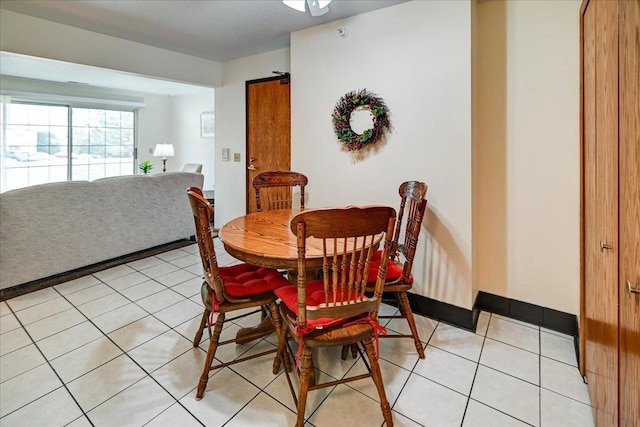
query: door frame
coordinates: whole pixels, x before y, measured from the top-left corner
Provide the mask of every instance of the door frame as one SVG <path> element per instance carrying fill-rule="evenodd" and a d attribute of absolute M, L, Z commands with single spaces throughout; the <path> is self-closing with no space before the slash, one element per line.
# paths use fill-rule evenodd
<path fill-rule="evenodd" d="M 584 163 L 584 105 L 585 101 L 584 96 L 584 16 L 590 0 L 583 0 L 580 9 L 580 54 L 579 65 L 580 69 L 579 84 L 580 97 L 579 102 L 579 137 L 580 145 L 579 149 L 580 153 L 580 202 L 579 211 L 580 215 L 579 222 L 580 229 L 579 244 L 580 285 L 579 304 L 579 346 L 578 350 L 579 358 L 578 364 L 581 375 L 586 377 L 586 360 L 585 353 L 586 349 L 585 330 L 586 315 L 585 308 L 585 243 L 584 228 L 585 204 L 584 200 L 585 196 L 584 182 L 585 178 Z"/>

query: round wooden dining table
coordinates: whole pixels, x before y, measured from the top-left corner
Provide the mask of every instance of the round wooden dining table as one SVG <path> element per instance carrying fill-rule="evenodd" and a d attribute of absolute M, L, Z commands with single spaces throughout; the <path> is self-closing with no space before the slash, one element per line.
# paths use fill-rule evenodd
<path fill-rule="evenodd" d="M 234 257 L 250 264 L 279 269 L 294 271 L 298 269 L 297 236 L 290 230 L 290 221 L 301 209 L 281 209 L 251 213 L 234 219 L 224 225 L 219 231 L 219 235 L 227 252 Z M 306 265 L 308 269 L 322 268 L 323 258 L 323 248 L 321 239 L 307 237 L 305 259 Z M 382 234 L 373 242 L 377 246 L 381 240 Z M 327 252 L 331 254 L 331 248 L 327 248 Z"/>
<path fill-rule="evenodd" d="M 251 213 L 232 220 L 224 225 L 219 231 L 219 236 L 223 243 L 227 253 L 240 260 L 250 264 L 279 269 L 287 269 L 289 280 L 295 283 L 298 264 L 297 251 L 297 238 L 290 230 L 289 224 L 292 219 L 301 209 L 281 209 Z M 236 339 L 239 344 L 248 342 L 260 336 L 267 335 L 273 331 L 273 324 L 269 318 L 263 318 L 260 324 L 254 327 L 244 327 L 237 332 Z M 321 246 L 318 252 L 313 247 L 308 255 L 312 258 L 310 267 L 322 267 L 322 251 Z"/>
<path fill-rule="evenodd" d="M 290 228 L 290 221 L 301 209 L 281 209 L 251 213 L 234 219 L 225 224 L 219 231 L 219 236 L 223 243 L 227 253 L 240 260 L 253 265 L 287 270 L 289 279 L 292 283 L 296 284 L 298 264 L 297 238 Z M 321 269 L 323 262 L 323 251 L 322 240 L 309 237 L 306 243 L 305 261 L 307 269 Z M 258 326 L 239 329 L 236 338 L 239 343 L 248 342 L 273 330 L 273 325 L 269 319 L 265 318 Z M 382 237 L 382 233 L 373 243 L 377 247 Z M 327 252 L 331 254 L 331 248 L 327 248 Z"/>
<path fill-rule="evenodd" d="M 224 225 L 219 231 L 219 235 L 227 252 L 234 257 L 250 264 L 279 269 L 296 270 L 298 266 L 297 241 L 296 235 L 290 230 L 290 221 L 301 209 L 280 209 L 251 213 L 234 219 Z M 322 250 L 321 241 L 314 245 L 311 238 L 308 242 L 306 257 L 308 267 L 322 267 Z"/>

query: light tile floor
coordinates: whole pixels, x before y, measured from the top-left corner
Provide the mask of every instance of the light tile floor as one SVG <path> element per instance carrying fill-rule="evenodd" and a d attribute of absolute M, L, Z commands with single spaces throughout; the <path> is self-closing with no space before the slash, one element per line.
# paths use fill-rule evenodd
<path fill-rule="evenodd" d="M 203 400 L 195 401 L 195 389 L 205 359 L 206 340 L 196 349 L 191 343 L 202 313 L 199 290 L 201 265 L 195 244 L 21 296 L 0 303 L 0 426 L 229 426 L 293 426 L 295 418 L 293 401 L 282 373 L 276 376 L 271 373 L 272 357 L 263 357 L 213 372 Z M 572 337 L 483 311 L 475 334 L 425 317 L 417 316 L 420 335 L 426 347 L 426 360 L 420 360 L 410 339 L 381 339 L 380 363 L 396 426 L 593 426 L 593 421 L 587 388 L 578 372 Z M 306 412 L 309 426 L 383 426 L 374 384 L 368 379 L 310 393 Z M 352 359 L 340 361 L 339 350 L 317 352 L 318 380 L 334 378 L 366 368 Z M 220 347 L 218 357 L 226 361 L 245 352 L 257 352 L 274 346 L 277 340 L 273 335 L 248 345 Z M 257 317 L 248 316 L 227 327 L 222 334 L 234 334 L 238 328 L 257 323 Z M 215 239 L 220 265 L 237 263 Z M 398 331 L 408 330 L 402 320 L 392 320 L 386 327 Z M 396 308 L 383 304 L 384 312 L 394 312 Z"/>

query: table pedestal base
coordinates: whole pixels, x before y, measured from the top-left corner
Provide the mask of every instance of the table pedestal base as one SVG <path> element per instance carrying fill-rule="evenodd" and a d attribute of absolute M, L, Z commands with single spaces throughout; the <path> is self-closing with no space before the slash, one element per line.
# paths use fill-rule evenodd
<path fill-rule="evenodd" d="M 236 335 L 236 344 L 244 344 L 254 340 L 268 335 L 275 331 L 275 328 L 272 322 L 268 317 L 264 317 L 261 322 L 257 326 L 253 327 L 243 328 L 238 331 Z"/>

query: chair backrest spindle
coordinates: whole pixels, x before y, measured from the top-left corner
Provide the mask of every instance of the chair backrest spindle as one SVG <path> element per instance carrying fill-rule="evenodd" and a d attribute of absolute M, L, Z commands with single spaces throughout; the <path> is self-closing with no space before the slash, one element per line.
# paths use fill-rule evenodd
<path fill-rule="evenodd" d="M 253 179 L 252 184 L 255 190 L 256 204 L 256 208 L 258 212 L 264 210 L 289 209 L 293 207 L 293 191 L 294 187 L 300 187 L 300 205 L 301 209 L 305 209 L 305 187 L 308 182 L 307 177 L 301 173 L 290 171 L 270 171 L 258 174 Z"/>
<path fill-rule="evenodd" d="M 399 304 L 400 316 L 384 316 L 393 318 L 400 317 L 405 318 L 412 334 L 398 333 L 387 334 L 388 337 L 409 337 L 413 338 L 417 353 L 421 359 L 425 358 L 424 348 L 420 339 L 407 292 L 413 285 L 412 269 L 418 241 L 427 204 L 426 195 L 428 187 L 424 182 L 414 181 L 408 181 L 401 184 L 398 191 L 401 199 L 397 220 L 392 240 L 388 266 L 386 273 L 384 290 L 387 295 L 393 295 Z M 368 278 L 370 293 L 374 288 L 376 263 L 374 263 Z M 381 259 L 377 257 L 376 262 Z"/>
<path fill-rule="evenodd" d="M 399 186 L 399 193 L 401 200 L 396 226 L 392 242 L 391 256 L 394 261 L 398 261 L 399 255 L 403 255 L 403 277 L 410 277 L 418 239 L 421 230 L 421 226 L 427 205 L 426 195 L 428 187 L 425 183 L 416 181 L 408 181 Z M 400 240 L 402 227 L 404 226 L 404 234 L 402 242 Z M 406 220 L 403 224 L 403 219 L 406 212 Z"/>
<path fill-rule="evenodd" d="M 368 206 L 364 207 L 334 208 L 307 210 L 296 215 L 291 222 L 291 230 L 297 235 L 298 253 L 298 324 L 302 329 L 307 326 L 308 321 L 328 318 L 345 319 L 368 312 L 375 321 L 383 289 L 387 263 L 395 222 L 395 209 L 384 206 Z M 319 303 L 316 292 L 312 296 L 315 305 L 307 304 L 306 276 L 307 272 L 305 258 L 306 246 L 310 238 L 322 241 L 323 259 L 322 297 Z M 365 296 L 369 267 L 380 239 L 384 239 L 383 257 L 379 270 L 373 296 Z"/>
<path fill-rule="evenodd" d="M 222 300 L 224 296 L 224 289 L 220 275 L 219 268 L 217 261 L 211 229 L 211 219 L 213 215 L 213 209 L 207 200 L 203 198 L 202 191 L 196 187 L 188 187 L 187 193 L 191 206 L 194 218 L 196 233 L 196 238 L 203 267 L 204 278 L 215 294 L 216 299 Z"/>

